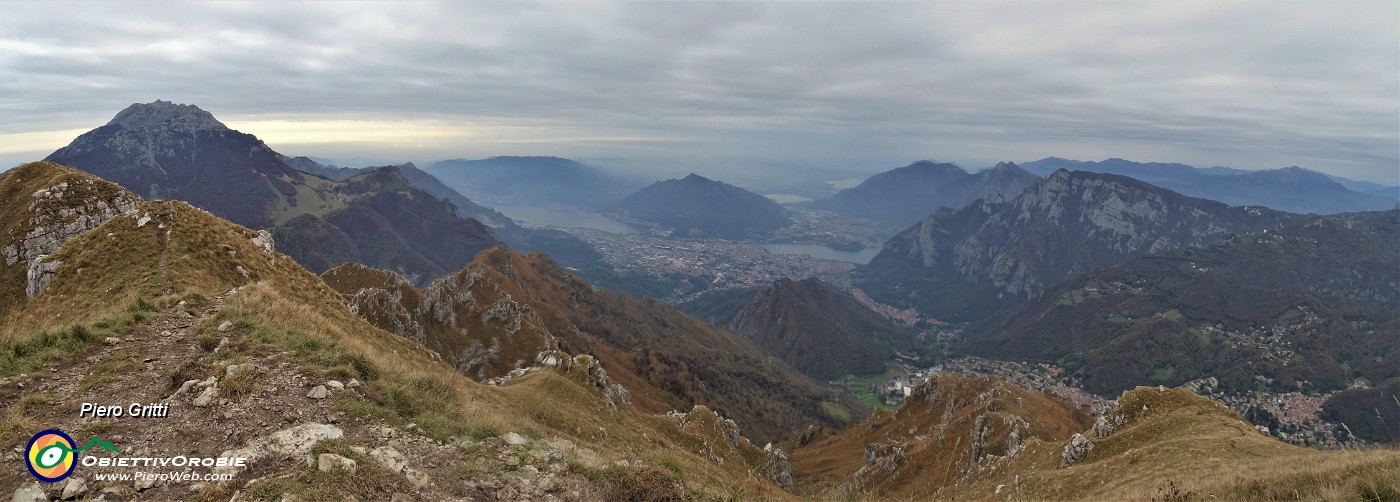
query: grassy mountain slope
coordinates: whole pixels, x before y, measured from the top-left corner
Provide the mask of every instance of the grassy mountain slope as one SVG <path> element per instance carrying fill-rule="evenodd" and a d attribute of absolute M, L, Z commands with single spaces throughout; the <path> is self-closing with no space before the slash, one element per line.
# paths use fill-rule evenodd
<path fill-rule="evenodd" d="M 483 253 L 462 270 L 419 291 L 389 274 L 352 265 L 326 272 L 325 279 L 348 297 L 359 313 L 385 329 L 422 342 L 466 374 L 479 379 L 492 378 L 533 362 L 539 352 L 555 349 L 596 356 L 608 369 L 609 378 L 630 391 L 630 399 L 641 409 L 657 412 L 703 404 L 737 421 L 748 436 L 767 440 L 787 437 L 792 431 L 813 423 L 839 427 L 856 417 L 858 405 L 824 388 L 781 363 L 772 361 L 749 341 L 684 314 L 667 305 L 622 294 L 593 290 L 588 284 L 539 253 L 523 255 L 498 248 Z"/>
<path fill-rule="evenodd" d="M 268 277 L 282 276 L 301 268 L 283 255 L 273 255 L 256 242 L 262 234 L 218 219 L 181 201 L 137 201 L 132 210 L 71 237 L 45 261 L 60 264 L 38 295 L 9 305 L 16 306 L 0 330 L 0 337 L 9 338 L 21 332 L 36 332 L 75 324 L 86 324 L 124 312 L 137 298 L 151 298 L 179 291 L 215 292 Z M 91 205 L 83 199 L 109 200 L 123 193 L 120 188 L 84 173 L 51 163 L 30 163 L 0 175 L 0 192 L 9 193 L 28 191 L 31 186 L 67 182 L 71 191 L 46 205 L 36 205 L 34 214 L 22 205 L 5 205 L 6 228 L 20 228 L 25 217 L 46 220 L 77 206 Z M 16 279 L 12 266 L 6 268 L 4 292 L 14 291 Z"/>
<path fill-rule="evenodd" d="M 938 373 L 924 385 L 920 385 L 899 410 L 879 412 L 863 424 L 833 435 L 816 437 L 793 451 L 794 475 L 810 487 L 840 487 L 863 496 L 907 500 L 924 499 L 972 474 L 986 469 L 1007 457 L 1015 457 L 1031 441 L 1058 443 L 1089 426 L 1090 418 L 1071 404 L 990 377 L 974 378 Z"/>
<path fill-rule="evenodd" d="M 875 312 L 816 278 L 797 281 L 780 279 L 768 287 L 709 293 L 681 305 L 681 309 L 750 339 L 765 352 L 779 357 L 795 368 L 821 382 L 849 374 L 863 375 L 885 372 L 885 362 L 894 357 L 894 352 L 909 345 L 912 340 L 912 333 L 893 324 Z"/>
<path fill-rule="evenodd" d="M 1065 469 L 1060 466 L 1065 443 L 1030 443 L 1023 454 L 972 475 L 938 493 L 935 499 L 958 500 L 987 499 L 1058 500 L 1388 500 L 1400 495 L 1400 451 L 1389 449 L 1323 452 L 1284 443 L 1259 432 L 1227 408 L 1185 390 L 1141 387 L 1121 395 L 1117 409 L 1109 413 L 1107 423 L 1114 423 L 1112 432 L 1104 436 L 1085 431 L 1094 444 L 1084 460 Z"/>
<path fill-rule="evenodd" d="M 190 496 L 225 499 L 237 492 L 250 499 L 279 500 L 285 492 L 307 500 L 328 496 L 380 500 L 401 492 L 420 499 L 568 496 L 581 500 L 606 500 L 659 494 L 685 498 L 687 489 L 722 497 L 785 498 L 767 473 L 777 474 L 772 456 L 729 432 L 733 428 L 704 409 L 673 417 L 653 415 L 625 405 L 612 411 L 594 388 L 589 365 L 537 370 L 494 388 L 471 381 L 410 340 L 378 329 L 348 311 L 339 294 L 292 260 L 253 241 L 261 235 L 181 202 L 138 202 L 134 215 L 117 216 L 68 240 L 53 254 L 62 264 L 38 295 L 14 305 L 0 331 L 0 439 L 9 449 L 42 428 L 59 427 L 82 437 L 101 436 L 142 455 L 212 456 L 233 448 L 260 448 L 276 430 L 321 423 L 343 431 L 344 438 L 307 445 L 314 452 L 333 452 L 358 460 L 360 469 L 354 476 L 307 467 L 303 456 L 266 452 L 226 485 L 157 484 L 149 488 L 95 481 L 81 466 L 93 493 L 110 488 L 116 498 L 181 499 Z M 73 407 L 80 402 L 157 402 L 167 399 L 172 405 L 171 419 L 81 420 Z M 87 175 L 42 163 L 0 174 L 0 192 L 22 183 L 44 184 L 57 179 L 101 183 Z M 191 405 L 192 394 L 171 396 L 183 380 L 216 380 L 213 405 Z M 34 482 L 16 458 L 4 458 L 0 487 L 6 494 Z M 364 451 L 389 446 L 403 451 L 415 473 L 385 468 Z M 354 378 L 363 385 L 339 390 L 319 402 L 306 396 L 313 385 Z M 519 448 L 491 438 L 509 430 L 530 438 Z M 220 437 L 186 432 L 219 429 Z"/>
<path fill-rule="evenodd" d="M 3 257 L 0 270 L 0 318 L 31 296 L 30 283 L 31 270 L 40 268 L 34 263 L 49 261 L 47 255 L 55 253 L 66 240 L 121 214 L 133 211 L 139 200 L 135 195 L 113 184 L 56 164 L 40 162 L 19 166 L 4 173 L 0 180 L 0 218 L 0 253 Z"/>
<path fill-rule="evenodd" d="M 346 262 L 360 262 L 397 270 L 420 283 L 445 275 L 467 263 L 476 253 L 499 243 L 490 229 L 476 220 L 459 218 L 451 204 L 414 187 L 396 166 L 373 169 L 340 182 L 334 189 L 336 196 L 346 201 L 345 207 L 320 216 L 302 215 L 272 229 L 283 250 L 313 271 L 320 272 Z"/>

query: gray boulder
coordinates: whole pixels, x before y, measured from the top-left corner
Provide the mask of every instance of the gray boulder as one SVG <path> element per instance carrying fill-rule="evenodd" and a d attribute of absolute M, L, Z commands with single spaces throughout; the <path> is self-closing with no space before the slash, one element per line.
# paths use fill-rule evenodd
<path fill-rule="evenodd" d="M 1083 460 L 1089 453 L 1092 449 L 1093 445 L 1091 440 L 1081 434 L 1075 433 L 1066 445 L 1062 455 L 1061 467 L 1065 468 L 1076 464 Z"/>

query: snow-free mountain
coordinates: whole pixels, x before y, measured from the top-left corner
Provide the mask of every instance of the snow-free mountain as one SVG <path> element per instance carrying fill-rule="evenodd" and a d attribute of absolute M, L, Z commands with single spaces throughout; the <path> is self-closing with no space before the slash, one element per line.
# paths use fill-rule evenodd
<path fill-rule="evenodd" d="M 958 209 L 943 209 L 889 240 L 875 258 L 856 272 L 857 281 L 876 299 L 898 305 L 915 306 L 943 320 L 974 320 L 995 311 L 1037 297 L 1043 290 L 1062 281 L 1135 256 L 1207 244 L 1235 233 L 1265 229 L 1295 216 L 1261 207 L 1240 207 L 1189 197 L 1124 176 L 1058 169 L 1011 200 L 984 199 Z"/>
<path fill-rule="evenodd" d="M 786 210 L 772 200 L 739 187 L 692 173 L 684 178 L 659 181 L 625 197 L 607 208 L 624 216 L 663 227 L 680 237 L 718 237 L 734 239 L 756 236 L 788 226 L 791 222 Z"/>
<path fill-rule="evenodd" d="M 1029 172 L 1044 176 L 1058 169 L 1076 170 L 1116 174 L 1127 176 L 1190 196 L 1214 200 L 1233 205 L 1259 205 L 1283 211 L 1298 213 L 1331 214 L 1342 212 L 1387 210 L 1395 208 L 1400 201 L 1395 198 L 1400 187 L 1388 187 L 1349 180 L 1297 167 L 1251 171 L 1218 167 L 1203 169 L 1176 163 L 1143 163 L 1117 158 L 1086 162 L 1052 157 L 1021 164 Z M 1350 187 L 1369 188 L 1369 192 L 1354 190 Z"/>
<path fill-rule="evenodd" d="M 1039 178 L 1009 161 L 976 173 L 969 173 L 957 165 L 924 160 L 899 168 L 874 175 L 855 187 L 843 190 L 828 198 L 811 202 L 812 207 L 876 221 L 886 231 L 885 235 L 892 235 L 945 207 L 957 208 L 979 199 L 995 196 L 1013 198 Z"/>

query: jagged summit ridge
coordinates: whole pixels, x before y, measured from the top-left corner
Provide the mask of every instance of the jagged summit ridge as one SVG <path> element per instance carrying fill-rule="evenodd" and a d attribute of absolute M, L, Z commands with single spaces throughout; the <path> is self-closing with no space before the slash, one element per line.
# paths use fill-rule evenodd
<path fill-rule="evenodd" d="M 158 100 L 147 104 L 136 103 L 129 106 L 114 117 L 107 125 L 117 125 L 132 129 L 168 124 L 172 127 L 185 130 L 227 130 L 228 128 L 210 113 L 194 105 L 178 104 L 169 101 Z"/>

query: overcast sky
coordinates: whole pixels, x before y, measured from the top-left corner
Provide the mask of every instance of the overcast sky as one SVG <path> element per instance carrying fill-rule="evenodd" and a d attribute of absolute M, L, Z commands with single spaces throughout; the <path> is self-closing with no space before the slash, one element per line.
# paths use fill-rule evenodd
<path fill-rule="evenodd" d="M 84 131 L 102 125 L 128 104 L 162 99 L 197 105 L 286 154 L 322 156 L 345 164 L 503 155 L 558 155 L 673 177 L 676 173 L 881 171 L 924 158 L 957 162 L 971 168 L 1055 156 L 1095 161 L 1110 157 L 1253 168 L 1299 165 L 1367 181 L 1400 184 L 1400 2 L 1172 2 L 671 3 L 250 3 L 5 3 L 0 22 L 0 158 L 7 165 L 40 158 Z"/>

